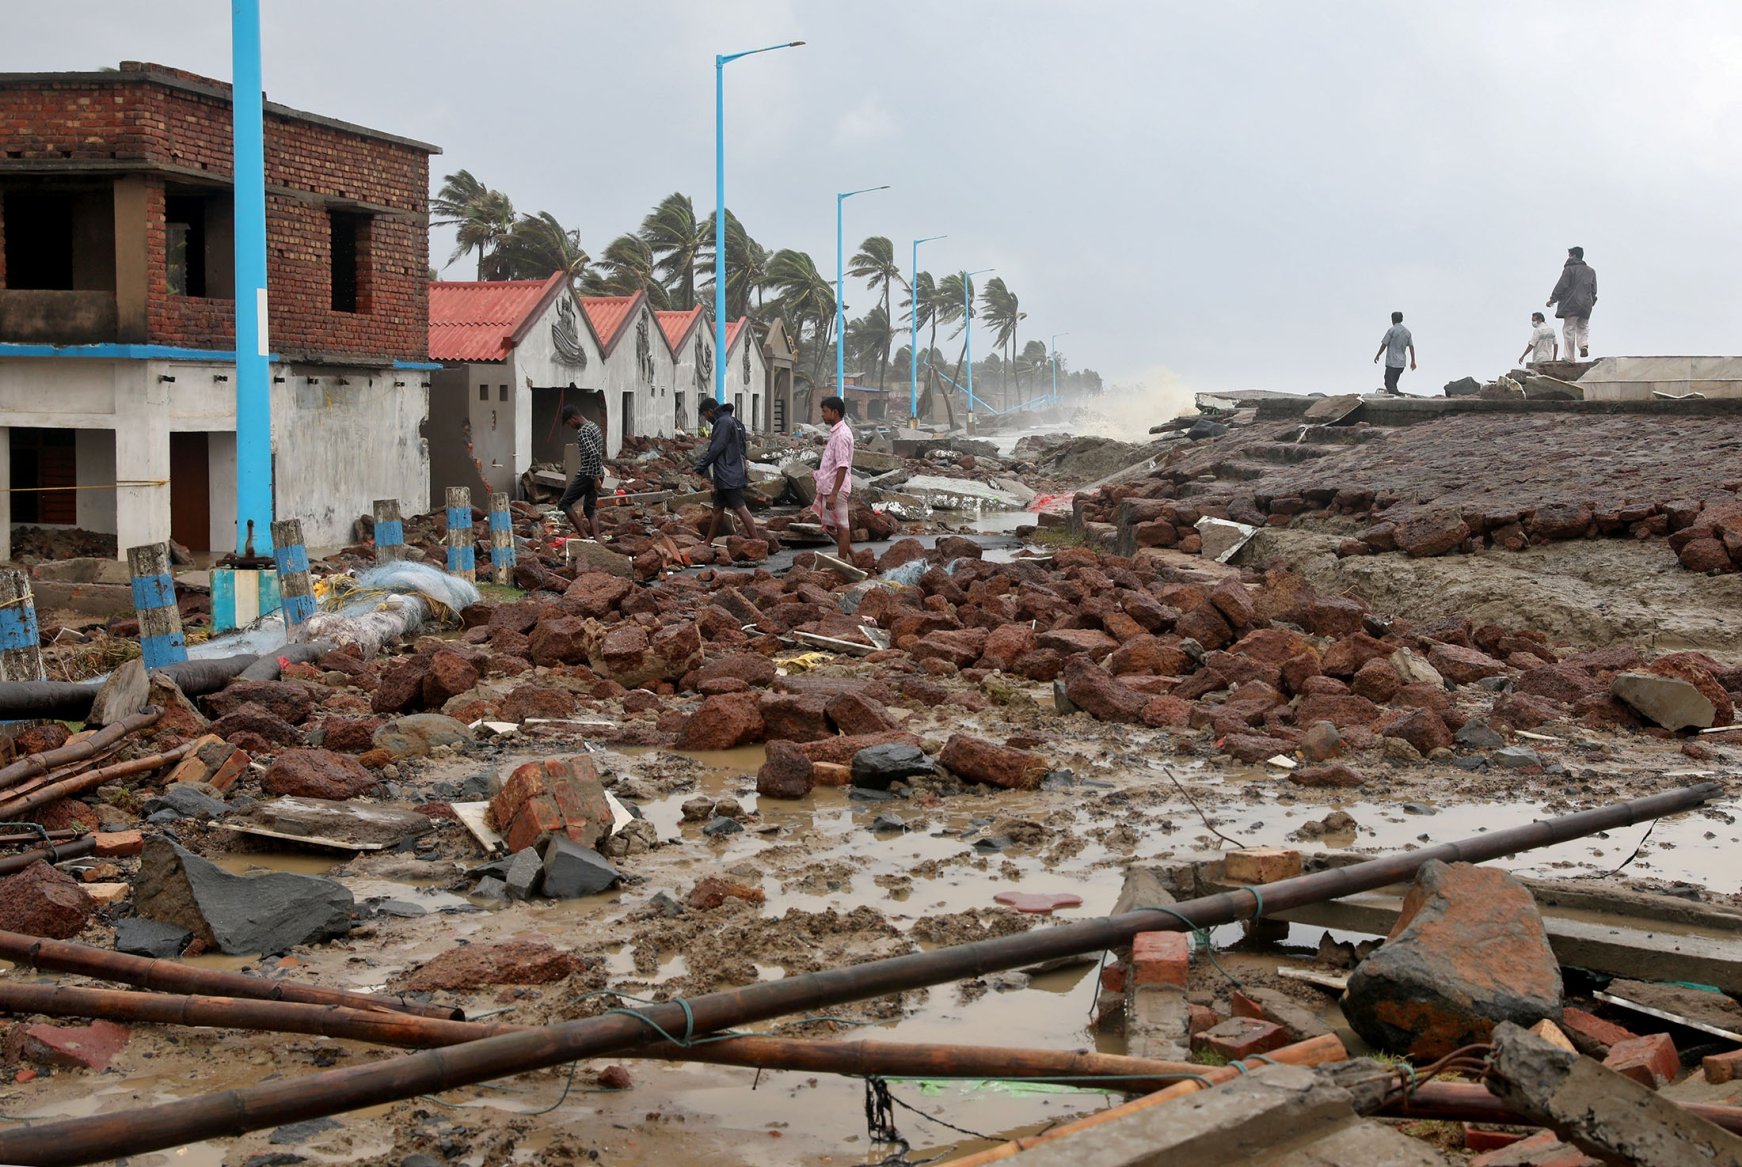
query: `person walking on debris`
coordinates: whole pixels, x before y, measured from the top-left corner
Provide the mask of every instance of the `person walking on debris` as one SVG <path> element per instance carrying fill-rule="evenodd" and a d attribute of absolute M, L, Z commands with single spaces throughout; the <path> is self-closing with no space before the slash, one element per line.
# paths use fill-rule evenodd
<path fill-rule="evenodd" d="M 598 425 L 584 416 L 578 407 L 572 404 L 564 406 L 560 420 L 565 427 L 576 430 L 579 453 L 579 468 L 562 495 L 558 505 L 570 522 L 578 537 L 588 539 L 596 537 L 595 520 L 598 494 L 603 485 L 604 437 Z"/>
<path fill-rule="evenodd" d="M 751 539 L 759 538 L 753 518 L 746 504 L 748 477 L 746 458 L 748 441 L 745 427 L 736 419 L 734 405 L 705 398 L 700 407 L 702 417 L 711 427 L 711 444 L 694 468 L 697 474 L 708 475 L 711 468 L 713 507 L 706 539 L 711 544 L 717 535 L 724 515 L 730 508 L 740 534 Z"/>
<path fill-rule="evenodd" d="M 1594 270 L 1585 263 L 1583 247 L 1575 246 L 1570 248 L 1559 279 L 1545 306 L 1556 307 L 1556 316 L 1562 320 L 1566 359 L 1588 359 L 1588 321 L 1598 295 Z"/>
<path fill-rule="evenodd" d="M 815 472 L 816 496 L 814 507 L 825 530 L 834 535 L 841 558 L 851 565 L 852 557 L 849 500 L 855 441 L 852 429 L 845 420 L 845 401 L 837 395 L 821 400 L 820 408 L 824 421 L 830 428 L 820 465 Z"/>
<path fill-rule="evenodd" d="M 1391 326 L 1384 335 L 1373 360 L 1378 363 L 1382 355 L 1385 360 L 1385 376 L 1384 393 L 1400 396 L 1399 381 L 1405 366 L 1405 357 L 1407 351 L 1408 369 L 1415 370 L 1417 366 L 1412 334 L 1402 323 L 1404 314 L 1395 310 L 1391 315 Z"/>
<path fill-rule="evenodd" d="M 1543 312 L 1533 312 L 1531 316 L 1532 330 L 1529 340 L 1519 360 L 1530 366 L 1557 359 L 1558 347 L 1554 327 L 1547 325 Z"/>

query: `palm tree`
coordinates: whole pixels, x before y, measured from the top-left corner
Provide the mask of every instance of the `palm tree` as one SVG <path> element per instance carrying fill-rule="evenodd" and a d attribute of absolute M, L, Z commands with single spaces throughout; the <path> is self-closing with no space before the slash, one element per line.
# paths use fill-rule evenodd
<path fill-rule="evenodd" d="M 726 214 L 727 281 L 726 288 L 726 313 L 729 321 L 751 314 L 761 319 L 763 294 L 769 285 L 769 266 L 772 253 L 754 240 L 728 207 Z M 698 287 L 697 294 L 704 306 L 711 308 L 714 292 L 714 275 L 715 269 L 713 239 L 714 219 L 711 214 L 704 225 L 708 243 L 698 257 L 698 269 L 707 275 L 707 281 Z M 752 314 L 750 302 L 753 293 L 756 298 L 756 312 Z"/>
<path fill-rule="evenodd" d="M 906 286 L 895 260 L 891 241 L 887 237 L 873 236 L 865 239 L 849 263 L 846 273 L 856 278 L 865 279 L 873 292 L 881 292 L 882 299 L 881 310 L 886 332 L 890 318 L 891 288 L 897 284 Z M 885 389 L 889 354 L 888 345 L 879 353 L 874 354 L 879 360 L 878 386 Z"/>
<path fill-rule="evenodd" d="M 813 260 L 806 252 L 783 248 L 774 254 L 769 263 L 769 286 L 775 290 L 780 311 L 795 326 L 795 338 L 801 336 L 805 324 L 811 328 L 813 383 L 819 378 L 831 354 L 829 343 L 834 323 L 835 299 L 833 285 L 818 272 Z"/>
<path fill-rule="evenodd" d="M 1023 368 L 1039 374 L 1049 368 L 1050 360 L 1046 344 L 1038 340 L 1031 340 L 1024 345 L 1018 360 L 1018 378 Z"/>
<path fill-rule="evenodd" d="M 498 255 L 509 279 L 543 279 L 558 271 L 566 274 L 572 284 L 578 285 L 591 259 L 581 245 L 578 230 L 565 230 L 550 212 L 541 212 L 535 216 L 522 216 L 498 249 Z"/>
<path fill-rule="evenodd" d="M 597 264 L 587 271 L 583 281 L 583 291 L 595 295 L 631 295 L 639 291 L 646 293 L 651 307 L 659 311 L 671 307 L 667 290 L 656 274 L 654 255 L 645 240 L 636 235 L 622 235 L 609 244 Z"/>
<path fill-rule="evenodd" d="M 655 258 L 654 271 L 670 293 L 670 299 L 678 310 L 688 311 L 696 304 L 696 274 L 703 252 L 712 249 L 712 222 L 697 222 L 690 196 L 675 192 L 663 200 L 643 220 L 638 233 Z"/>
<path fill-rule="evenodd" d="M 882 305 L 874 305 L 865 315 L 848 323 L 848 351 L 856 361 L 868 362 L 880 357 L 887 361 L 896 333 Z"/>
<path fill-rule="evenodd" d="M 475 250 L 478 254 L 477 279 L 503 279 L 503 267 L 498 254 L 501 244 L 513 230 L 516 218 L 511 200 L 503 193 L 489 189 L 465 169 L 444 177 L 443 185 L 431 201 L 432 225 L 456 227 L 456 247 L 448 262 L 449 266 L 467 252 Z"/>
<path fill-rule="evenodd" d="M 1016 336 L 1020 321 L 1026 318 L 1026 314 L 1020 311 L 1018 297 L 1008 289 L 1002 277 L 995 277 L 988 281 L 982 293 L 981 303 L 986 322 L 993 331 L 995 342 L 1006 351 L 1005 369 L 1014 368 Z M 1018 371 L 1016 389 L 1020 396 L 1020 375 Z M 1008 385 L 1006 381 L 1006 404 L 1009 404 Z"/>

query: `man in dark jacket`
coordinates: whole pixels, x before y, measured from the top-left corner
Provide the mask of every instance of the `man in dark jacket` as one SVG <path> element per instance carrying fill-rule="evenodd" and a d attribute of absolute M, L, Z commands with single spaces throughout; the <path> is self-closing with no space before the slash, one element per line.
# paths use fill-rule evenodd
<path fill-rule="evenodd" d="M 736 419 L 733 405 L 729 403 L 718 404 L 705 398 L 700 408 L 704 418 L 712 427 L 710 446 L 694 468 L 698 474 L 712 473 L 713 507 L 707 537 L 710 545 L 718 533 L 724 513 L 730 508 L 740 533 L 751 539 L 761 538 L 744 498 L 748 483 L 748 471 L 746 462 L 747 434 L 744 426 Z"/>
<path fill-rule="evenodd" d="M 1565 360 L 1588 359 L 1588 320 L 1597 298 L 1596 274 L 1584 261 L 1583 247 L 1570 248 L 1560 277 L 1546 305 L 1556 307 L 1556 314 L 1563 322 Z"/>

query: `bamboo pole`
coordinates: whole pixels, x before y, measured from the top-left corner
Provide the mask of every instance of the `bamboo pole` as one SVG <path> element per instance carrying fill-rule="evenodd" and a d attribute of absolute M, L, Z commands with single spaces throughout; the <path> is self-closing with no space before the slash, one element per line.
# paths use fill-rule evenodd
<path fill-rule="evenodd" d="M 1020 1138 L 963 1158 L 949 1160 L 943 1167 L 977 1167 L 1011 1158 L 1029 1149 L 1059 1140 L 1141 1112 L 1176 1098 L 1228 1082 L 1265 1064 L 1266 1059 L 1304 1066 L 1319 1065 L 1346 1059 L 1347 1051 L 1335 1034 L 1325 1034 L 1284 1048 L 1294 1053 L 1288 1059 L 1280 1057 L 1283 1050 L 1218 1067 L 1199 1067 L 1200 1081 L 1188 1080 L 1175 1083 L 1146 1096 L 1025 1138 Z"/>
<path fill-rule="evenodd" d="M 0 788 L 9 787 L 29 778 L 44 774 L 59 766 L 88 759 L 133 733 L 154 725 L 162 717 L 162 709 L 151 707 L 137 714 L 131 715 L 80 740 L 54 749 L 31 755 L 0 768 Z"/>
<path fill-rule="evenodd" d="M 766 1018 L 861 1000 L 1128 944 L 1137 933 L 1210 927 L 1275 911 L 1315 903 L 1409 879 L 1428 861 L 1479 862 L 1691 809 L 1724 792 L 1718 783 L 1703 783 L 1648 797 L 1306 875 L 1175 904 L 1163 911 L 1149 909 L 754 984 L 743 988 L 412 1054 L 384 1062 L 327 1071 L 109 1115 L 84 1117 L 0 1132 L 0 1162 L 57 1165 L 100 1161 L 352 1110 L 650 1044 L 657 1037 L 653 1024 L 672 1034 L 701 1035 Z"/>
<path fill-rule="evenodd" d="M 95 788 L 115 779 L 159 769 L 178 761 L 192 750 L 198 742 L 196 738 L 168 751 L 91 770 L 33 790 L 22 796 L 11 798 L 0 804 L 0 820 L 13 820 L 52 802 Z"/>
<path fill-rule="evenodd" d="M 342 1005 L 368 1011 L 389 1010 L 424 1017 L 458 1020 L 464 1017 L 461 1010 L 393 996 L 379 996 L 180 964 L 173 960 L 144 958 L 70 942 L 36 937 L 0 930 L 0 958 L 48 972 L 64 972 L 171 992 L 189 992 L 256 1000 L 297 1002 L 320 1005 Z"/>
<path fill-rule="evenodd" d="M 686 1047 L 666 1043 L 625 1052 L 630 1057 L 854 1076 L 983 1078 L 1088 1085 L 1096 1080 L 1123 1093 L 1146 1093 L 1207 1070 L 1194 1063 L 1101 1054 L 1089 1051 L 861 1041 L 824 1041 L 753 1034 L 728 1037 Z M 306 1034 L 411 1048 L 434 1048 L 529 1028 L 521 1025 L 480 1023 L 395 1014 L 379 1009 L 21 983 L 0 982 L 0 1011 L 16 1014 Z M 1274 1059 L 1288 1062 L 1293 1055 L 1285 1052 Z"/>

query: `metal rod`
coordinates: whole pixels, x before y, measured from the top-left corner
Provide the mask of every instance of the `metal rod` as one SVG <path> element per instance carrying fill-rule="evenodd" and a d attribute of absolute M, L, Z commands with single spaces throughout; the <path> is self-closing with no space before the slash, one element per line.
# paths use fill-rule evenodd
<path fill-rule="evenodd" d="M 1536 1122 L 1513 1111 L 1480 1084 L 1449 1082 L 1428 1082 L 1415 1087 L 1407 1098 L 1382 1106 L 1376 1113 L 1383 1116 L 1405 1118 L 1424 1118 L 1509 1125 L 1536 1126 Z M 1695 1103 L 1677 1100 L 1684 1110 L 1733 1133 L 1742 1134 L 1742 1107 Z"/>
<path fill-rule="evenodd" d="M 173 960 L 144 958 L 70 942 L 46 939 L 0 930 L 0 958 L 45 971 L 70 973 L 163 991 L 205 993 L 217 996 L 258 1000 L 299 1002 L 320 1005 L 341 1005 L 369 1011 L 391 1010 L 423 1017 L 461 1020 L 463 1011 L 394 996 L 379 996 L 179 964 Z"/>
<path fill-rule="evenodd" d="M 0 820 L 13 820 L 50 803 L 101 785 L 118 778 L 159 769 L 181 759 L 199 743 L 194 738 L 169 751 L 93 769 L 35 789 L 0 803 Z"/>
<path fill-rule="evenodd" d="M 74 858 L 79 858 L 93 854 L 96 848 L 96 840 L 93 835 L 0 858 L 0 875 L 11 874 L 24 869 L 39 861 L 45 861 L 51 864 Z"/>
<path fill-rule="evenodd" d="M 1140 932 L 1210 927 L 1279 910 L 1369 890 L 1411 878 L 1427 861 L 1480 862 L 1691 809 L 1723 793 L 1721 785 L 1709 782 L 1605 807 L 1267 884 L 1260 894 L 1245 889 L 1171 905 L 1167 911 L 1144 910 L 771 981 L 638 1010 L 595 1017 L 370 1064 L 255 1085 L 117 1114 L 83 1117 L 0 1132 L 0 1162 L 54 1165 L 95 1162 L 389 1102 L 650 1044 L 659 1037 L 652 1024 L 679 1035 L 698 1036 L 748 1022 L 960 980 L 1058 958 L 1120 947 Z"/>
<path fill-rule="evenodd" d="M 156 724 L 163 712 L 154 707 L 143 712 L 126 717 L 75 742 L 25 757 L 0 769 L 0 788 L 13 786 L 29 778 L 45 774 L 59 766 L 88 759 L 133 733 Z"/>

